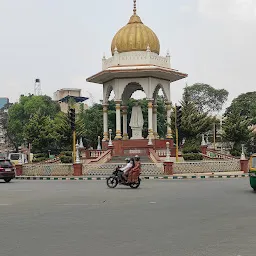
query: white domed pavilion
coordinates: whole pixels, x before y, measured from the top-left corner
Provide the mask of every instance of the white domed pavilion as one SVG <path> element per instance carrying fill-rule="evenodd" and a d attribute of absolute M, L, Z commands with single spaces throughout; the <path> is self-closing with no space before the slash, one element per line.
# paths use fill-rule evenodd
<path fill-rule="evenodd" d="M 166 140 L 172 140 L 172 132 L 169 124 L 171 123 L 171 112 L 170 83 L 187 77 L 187 74 L 179 72 L 171 68 L 171 59 L 169 53 L 165 56 L 160 56 L 160 43 L 158 37 L 150 28 L 143 24 L 141 18 L 137 15 L 136 0 L 134 0 L 134 7 L 133 14 L 128 23 L 117 32 L 112 41 L 111 47 L 112 57 L 107 59 L 104 57 L 102 61 L 102 71 L 88 78 L 87 81 L 92 83 L 103 84 L 103 108 L 104 130 L 103 141 L 109 141 L 108 124 L 108 103 L 111 92 L 114 90 L 116 107 L 116 131 L 114 145 L 122 142 L 119 151 L 124 154 L 122 147 L 132 148 L 132 145 L 136 145 L 136 148 L 145 146 L 149 138 L 157 140 L 158 136 L 157 127 L 157 109 L 156 100 L 159 90 L 162 89 L 165 98 L 167 119 L 168 125 L 167 129 Z M 136 139 L 136 143 L 129 143 L 127 129 L 128 124 L 127 115 L 127 102 L 134 92 L 140 90 L 144 92 L 148 101 L 148 137 L 140 142 Z M 123 126 L 121 129 L 121 110 L 122 108 Z M 125 147 L 125 141 L 128 143 Z"/>

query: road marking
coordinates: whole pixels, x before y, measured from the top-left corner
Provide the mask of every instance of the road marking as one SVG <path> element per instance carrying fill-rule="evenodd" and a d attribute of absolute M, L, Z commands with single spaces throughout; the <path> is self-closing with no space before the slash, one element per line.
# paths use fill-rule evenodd
<path fill-rule="evenodd" d="M 33 190 L 9 190 L 12 192 L 33 192 Z"/>
<path fill-rule="evenodd" d="M 56 204 L 59 206 L 87 206 L 90 204 Z"/>
<path fill-rule="evenodd" d="M 156 204 L 156 202 L 150 202 L 150 204 Z"/>
<path fill-rule="evenodd" d="M 68 204 L 57 204 L 57 206 L 100 206 L 100 204 L 79 204 L 81 203 L 74 204 L 70 204 L 66 203 Z"/>
<path fill-rule="evenodd" d="M 13 204 L 0 204 L 0 206 L 11 206 Z"/>

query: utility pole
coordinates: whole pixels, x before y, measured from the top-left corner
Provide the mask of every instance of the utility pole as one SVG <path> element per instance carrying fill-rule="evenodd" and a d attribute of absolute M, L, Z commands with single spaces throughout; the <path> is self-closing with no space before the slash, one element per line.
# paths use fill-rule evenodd
<path fill-rule="evenodd" d="M 69 105 L 68 113 L 68 117 L 70 122 L 72 133 L 73 140 L 72 144 L 73 156 L 73 161 L 75 164 L 76 160 L 76 127 L 75 123 L 76 119 L 76 111 L 75 109 L 76 103 L 80 103 L 86 101 L 84 100 L 88 100 L 88 98 L 84 97 L 71 96 L 69 95 L 65 97 L 61 99 L 60 98 L 60 102 L 64 102 Z"/>
<path fill-rule="evenodd" d="M 216 127 L 216 123 L 214 123 L 213 130 L 213 138 L 214 150 L 216 150 L 216 130 L 217 132 Z"/>
<path fill-rule="evenodd" d="M 221 115 L 220 120 L 220 128 L 221 142 L 221 154 L 223 154 L 223 118 Z"/>
<path fill-rule="evenodd" d="M 176 139 L 176 162 L 180 161 L 179 160 L 179 129 L 181 126 L 182 111 L 181 108 L 183 107 L 175 105 L 175 127 L 176 137 L 175 135 Z"/>
<path fill-rule="evenodd" d="M 69 116 L 72 133 L 73 141 L 73 147 L 72 145 L 73 151 L 73 161 L 75 164 L 76 158 L 76 130 L 75 121 L 76 117 L 75 108 L 70 108 L 69 111 Z"/>

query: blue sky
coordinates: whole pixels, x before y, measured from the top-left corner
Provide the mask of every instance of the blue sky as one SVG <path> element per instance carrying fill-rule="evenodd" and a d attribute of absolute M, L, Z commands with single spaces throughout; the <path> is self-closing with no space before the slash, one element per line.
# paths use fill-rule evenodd
<path fill-rule="evenodd" d="M 102 89 L 100 85 L 86 83 L 86 78 L 101 70 L 101 60 L 104 52 L 109 57 L 112 38 L 119 29 L 127 23 L 132 13 L 133 4 L 132 0 L 34 0 L 0 0 L 0 21 L 1 25 L 0 44 L 0 79 L 1 97 L 9 97 L 13 101 L 17 100 L 20 94 L 33 93 L 34 80 L 37 76 L 41 79 L 43 93 L 52 96 L 55 91 L 61 88 L 70 87 L 82 88 L 84 96 L 92 94 L 95 101 L 99 101 L 102 97 Z M 256 0 L 249 0 L 138 0 L 138 14 L 144 23 L 152 29 L 158 36 L 161 44 L 161 54 L 165 55 L 169 48 L 172 58 L 172 67 L 189 74 L 188 79 L 172 84 L 172 102 L 177 102 L 181 99 L 182 89 L 186 83 L 190 85 L 196 82 L 207 83 L 217 88 L 226 88 L 230 93 L 230 100 L 241 93 L 255 90 L 256 34 Z"/>

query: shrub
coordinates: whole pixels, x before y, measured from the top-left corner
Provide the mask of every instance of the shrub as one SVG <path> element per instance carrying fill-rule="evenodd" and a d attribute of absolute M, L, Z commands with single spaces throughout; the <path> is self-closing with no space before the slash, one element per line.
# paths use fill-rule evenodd
<path fill-rule="evenodd" d="M 236 149 L 231 149 L 230 153 L 232 156 L 237 157 L 241 156 L 241 151 Z"/>
<path fill-rule="evenodd" d="M 72 157 L 72 153 L 73 155 L 72 151 L 64 151 L 60 153 L 60 155 Z"/>
<path fill-rule="evenodd" d="M 37 153 L 33 155 L 35 159 L 36 158 L 48 158 L 48 154 L 46 153 Z"/>
<path fill-rule="evenodd" d="M 188 154 L 184 154 L 183 157 L 185 161 L 190 161 L 201 160 L 199 161 L 203 160 L 203 156 L 201 154 L 197 153 L 190 153 Z"/>
<path fill-rule="evenodd" d="M 37 158 L 33 158 L 33 161 L 31 162 L 36 163 L 43 162 L 49 159 L 45 157 L 39 157 Z"/>
<path fill-rule="evenodd" d="M 200 152 L 200 150 L 197 145 L 190 145 L 185 147 L 184 147 L 182 151 L 183 151 L 184 155 L 185 154 L 193 153 L 196 154 Z"/>
<path fill-rule="evenodd" d="M 183 150 L 182 150 L 184 154 L 193 153 L 199 153 L 200 151 L 200 144 L 197 140 L 191 139 L 189 140 L 187 140 L 184 145 Z"/>
<path fill-rule="evenodd" d="M 62 163 L 72 163 L 72 159 L 73 160 L 71 156 L 64 156 L 66 155 L 62 156 L 61 155 L 60 159 Z"/>

